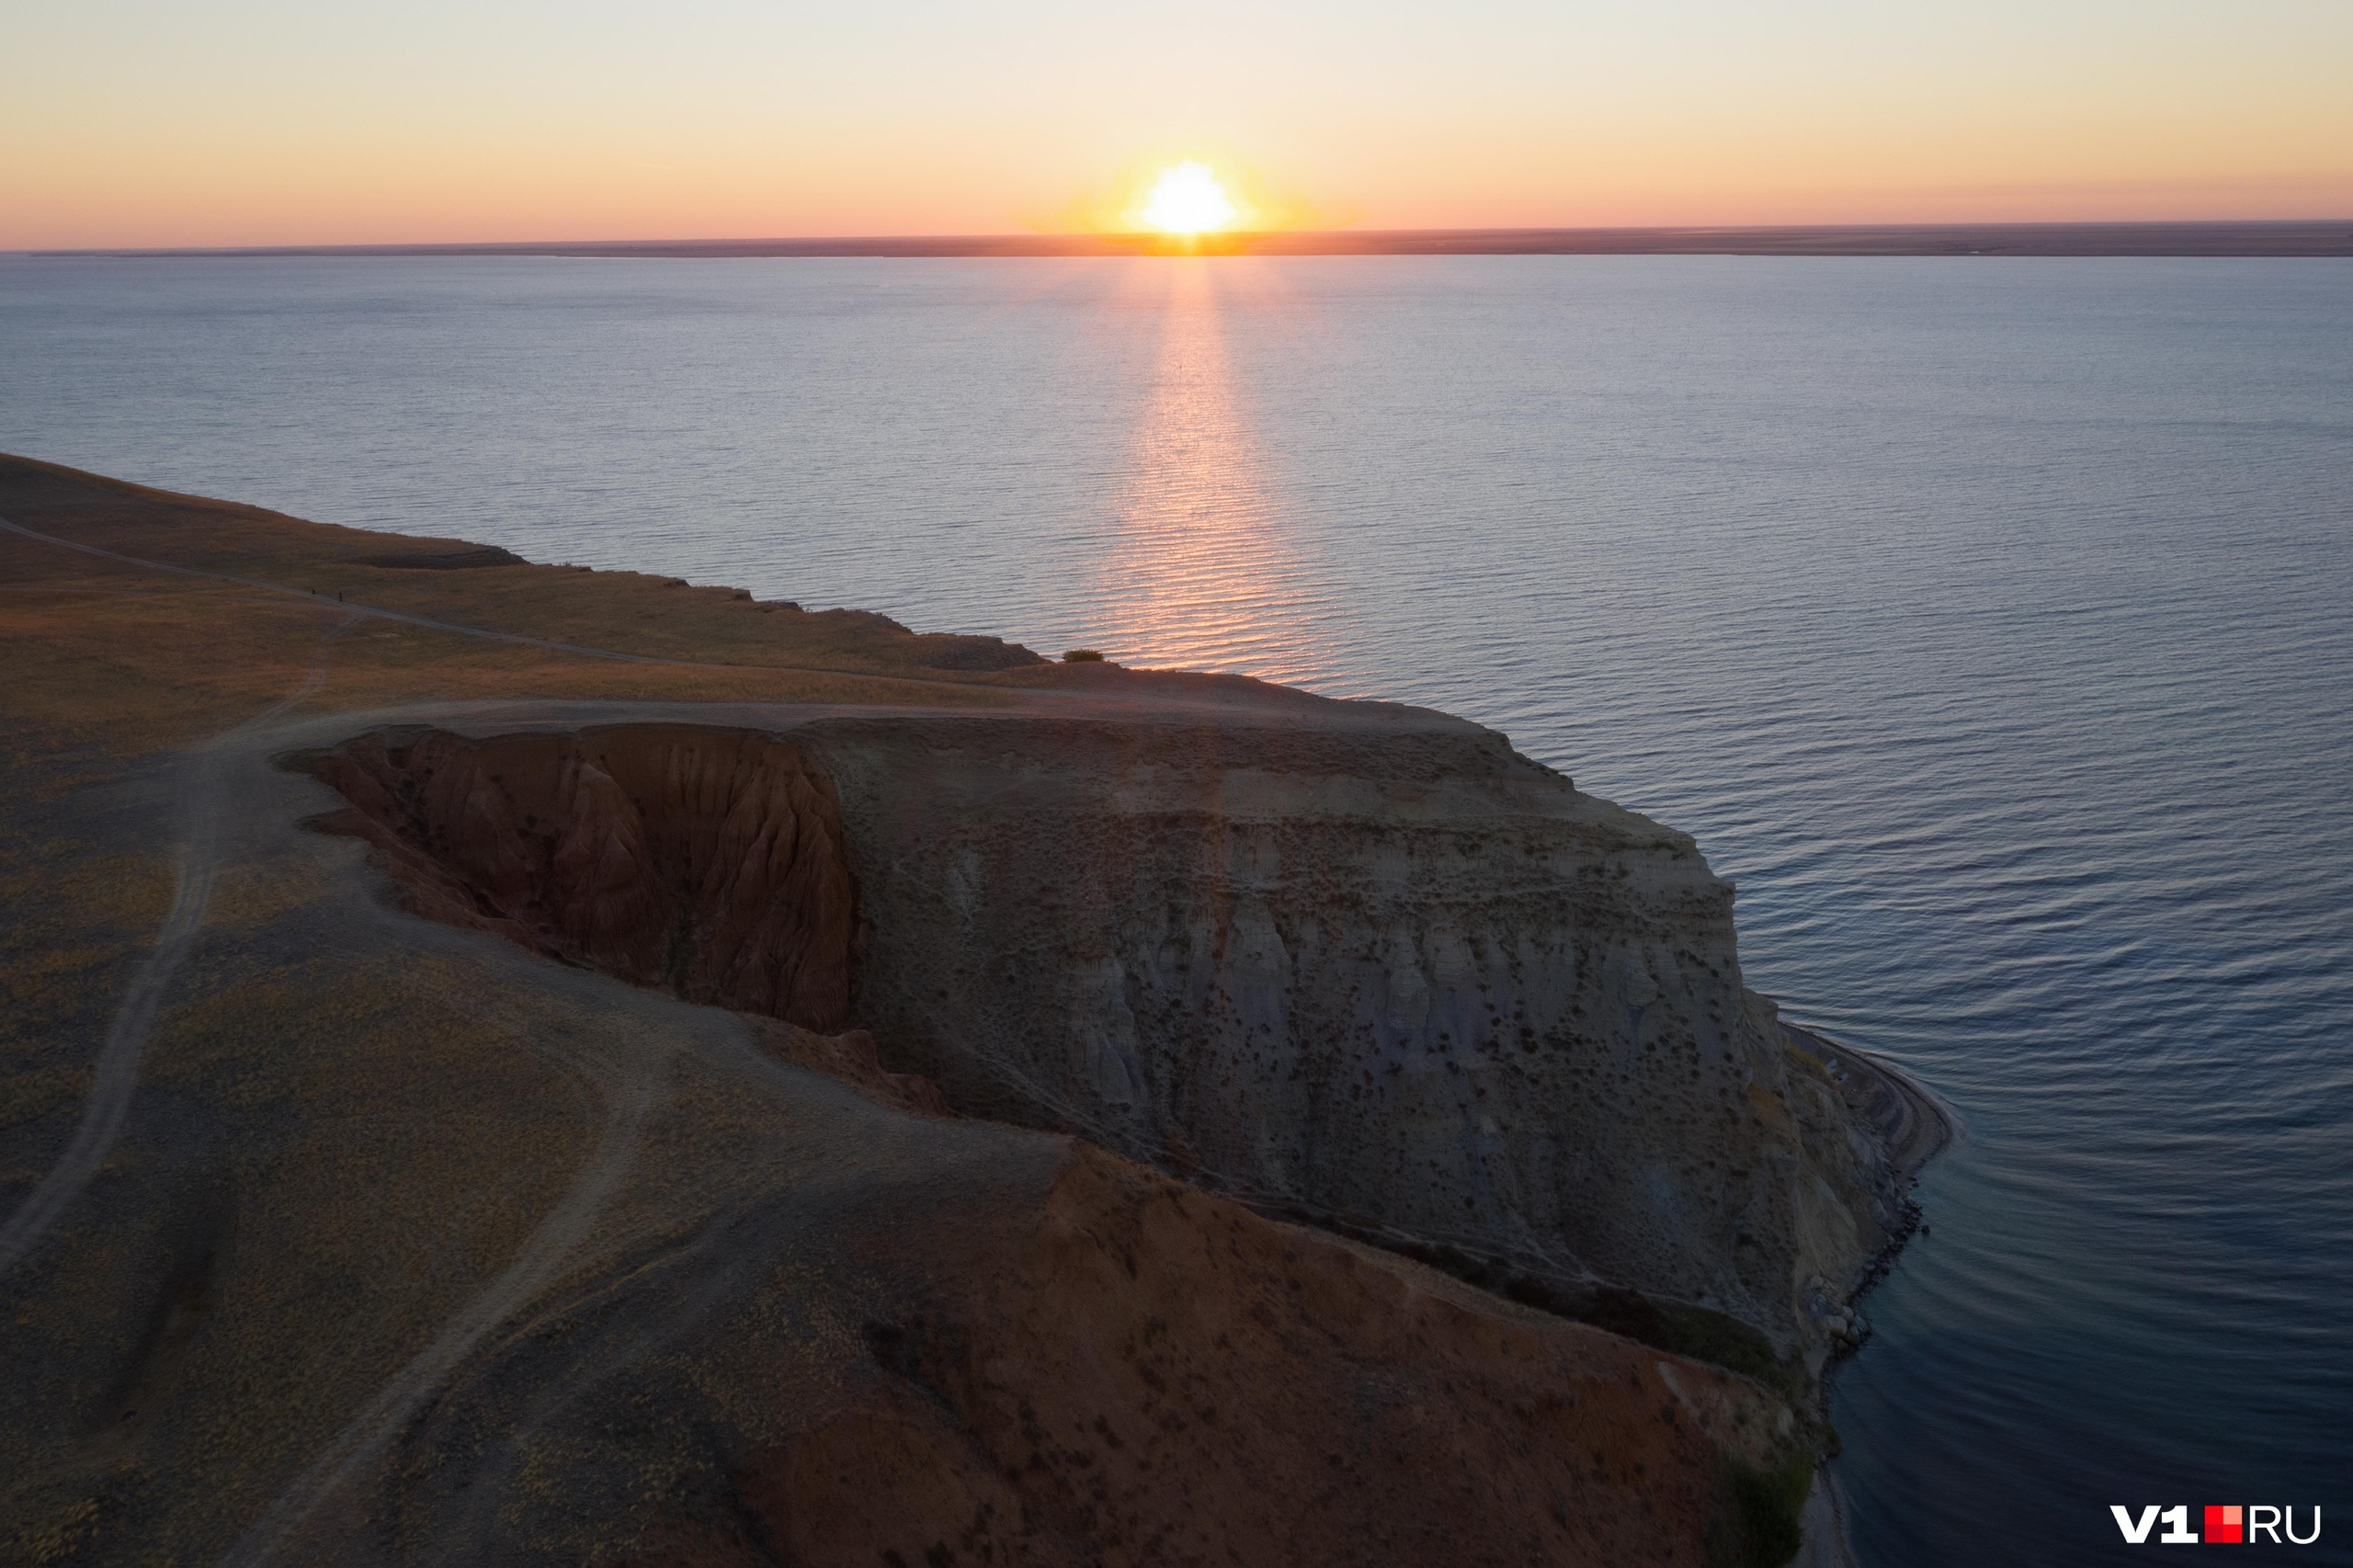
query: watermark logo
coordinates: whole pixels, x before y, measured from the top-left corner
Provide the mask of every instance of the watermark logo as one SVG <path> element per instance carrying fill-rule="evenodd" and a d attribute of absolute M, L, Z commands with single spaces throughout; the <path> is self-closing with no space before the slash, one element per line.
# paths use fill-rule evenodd
<path fill-rule="evenodd" d="M 2204 1506 L 2202 1534 L 2190 1530 L 2191 1506 L 2146 1505 L 2136 1514 L 2125 1505 L 2110 1505 L 2111 1514 L 2128 1544 L 2149 1544 L 2154 1528 L 2162 1521 L 2165 1533 L 2153 1537 L 2157 1544 L 2250 1543 L 2266 1539 L 2272 1544 L 2311 1545 L 2320 1540 L 2321 1510 L 2316 1505 L 2310 1509 L 2309 1533 L 2297 1533 L 2299 1507 L 2290 1506 L 2252 1505 Z"/>

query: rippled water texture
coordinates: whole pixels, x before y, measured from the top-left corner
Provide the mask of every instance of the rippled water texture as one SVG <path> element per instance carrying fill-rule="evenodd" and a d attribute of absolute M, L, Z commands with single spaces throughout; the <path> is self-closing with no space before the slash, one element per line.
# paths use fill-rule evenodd
<path fill-rule="evenodd" d="M 1689 830 L 1738 884 L 1746 971 L 1800 1018 L 1907 1062 L 1963 1109 L 1970 1135 L 1923 1183 L 1930 1227 L 1868 1306 L 1878 1335 L 1836 1384 L 1858 1546 L 1871 1568 L 2136 1560 L 2108 1517 L 2111 1502 L 2325 1504 L 2329 1533 L 2301 1562 L 2353 1556 L 2353 264 L 2333 261 L 1321 258 L 1275 261 L 0 261 L 0 448 L 330 520 L 501 542 L 533 557 L 636 567 L 1139 662 L 1232 669 L 1443 707 L 1494 724 L 1586 787 Z"/>

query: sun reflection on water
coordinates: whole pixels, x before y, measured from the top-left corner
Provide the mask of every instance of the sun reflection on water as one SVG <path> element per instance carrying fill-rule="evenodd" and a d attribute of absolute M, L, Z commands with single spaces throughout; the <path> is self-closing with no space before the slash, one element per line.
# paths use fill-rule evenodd
<path fill-rule="evenodd" d="M 1276 680 L 1329 672 L 1334 649 L 1322 626 L 1324 597 L 1298 537 L 1298 525 L 1259 438 L 1229 344 L 1243 314 L 1231 291 L 1258 280 L 1237 274 L 1231 261 L 1169 260 L 1144 264 L 1140 285 L 1159 291 L 1162 325 L 1157 354 L 1116 495 L 1111 547 L 1098 575 L 1097 618 L 1123 632 L 1122 656 L 1138 665 L 1212 671 L 1241 670 Z"/>

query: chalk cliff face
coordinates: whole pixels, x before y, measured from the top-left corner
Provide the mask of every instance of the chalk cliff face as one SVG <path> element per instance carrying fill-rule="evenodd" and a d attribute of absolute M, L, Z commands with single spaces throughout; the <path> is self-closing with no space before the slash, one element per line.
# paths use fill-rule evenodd
<path fill-rule="evenodd" d="M 443 733 L 362 739 L 310 764 L 347 796 L 426 913 L 499 931 L 564 959 L 824 1031 L 852 1020 L 874 1033 L 886 1064 L 936 1080 L 961 1112 L 1078 1131 L 1108 1148 L 1265 1208 L 1489 1270 L 1575 1309 L 1610 1289 L 1723 1312 L 1761 1332 L 1782 1358 L 1821 1350 L 1807 1281 L 1850 1279 L 1881 1243 L 1895 1202 L 1874 1148 L 1825 1081 L 1789 1051 L 1770 1004 L 1741 985 L 1730 886 L 1712 875 L 1688 836 L 1583 793 L 1475 725 L 1387 709 L 1360 723 L 1159 713 L 1143 722 L 912 716 L 823 719 L 785 735 L 644 724 L 472 742 Z"/>
<path fill-rule="evenodd" d="M 1688 836 L 1583 793 L 1477 726 L 1426 715 L 1366 729 L 1220 722 L 1137 724 L 829 723 L 809 733 L 839 790 L 870 927 L 856 1011 L 890 1050 L 969 1109 L 1069 1126 L 1116 1150 L 1281 1211 L 1503 1262 L 1567 1294 L 1602 1281 L 1733 1314 L 1790 1353 L 1808 1339 L 1802 1280 L 1847 1278 L 1878 1244 L 1892 1199 L 1873 1146 L 1823 1079 L 1788 1051 L 1772 1004 L 1742 986 L 1730 886 L 1711 874 Z"/>

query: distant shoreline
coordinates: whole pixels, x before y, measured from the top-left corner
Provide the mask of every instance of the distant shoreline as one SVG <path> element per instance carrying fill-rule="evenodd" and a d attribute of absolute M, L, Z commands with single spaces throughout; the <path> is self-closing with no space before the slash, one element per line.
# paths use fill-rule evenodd
<path fill-rule="evenodd" d="M 1148 235 L 1047 234 L 525 242 L 420 244 L 80 249 L 16 252 L 19 257 L 225 257 L 560 256 L 602 258 L 891 257 L 1110 257 L 1156 255 L 1282 256 L 1403 256 L 1622 255 L 1860 256 L 2353 256 L 2353 218 L 2296 221 L 1819 226 L 1267 232 L 1209 236 L 1192 246 Z"/>

